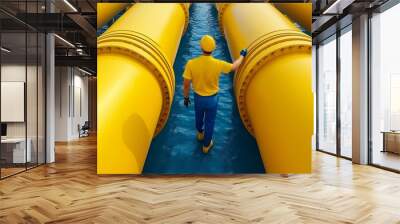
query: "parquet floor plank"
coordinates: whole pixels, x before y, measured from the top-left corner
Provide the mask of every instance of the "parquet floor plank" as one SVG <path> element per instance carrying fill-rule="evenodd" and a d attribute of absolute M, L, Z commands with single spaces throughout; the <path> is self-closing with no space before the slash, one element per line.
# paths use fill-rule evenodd
<path fill-rule="evenodd" d="M 293 175 L 288 178 L 284 178 L 278 175 L 187 176 L 176 176 L 96 175 L 96 140 L 94 136 L 65 144 L 56 144 L 56 163 L 42 166 L 0 181 L 0 223 L 166 223 L 375 223 L 400 223 L 400 175 L 368 166 L 354 165 L 350 161 L 317 152 L 313 153 L 313 173 L 309 175 Z"/>

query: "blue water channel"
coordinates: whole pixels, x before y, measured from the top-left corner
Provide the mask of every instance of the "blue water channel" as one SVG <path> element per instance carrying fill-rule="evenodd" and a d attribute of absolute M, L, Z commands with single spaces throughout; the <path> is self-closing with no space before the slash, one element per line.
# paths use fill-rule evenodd
<path fill-rule="evenodd" d="M 174 65 L 176 80 L 175 96 L 167 124 L 161 132 L 153 141 L 146 160 L 143 173 L 166 174 L 221 174 L 244 173 L 264 173 L 264 168 L 255 139 L 247 132 L 240 119 L 235 100 L 232 86 L 233 74 L 220 77 L 220 86 L 218 110 L 214 134 L 214 146 L 207 155 L 201 152 L 201 143 L 196 140 L 194 108 L 193 104 L 188 108 L 184 107 L 183 102 L 182 84 L 183 80 L 182 75 L 184 67 L 188 60 L 201 54 L 199 43 L 200 38 L 207 33 L 216 39 L 217 47 L 213 54 L 214 57 L 231 62 L 230 54 L 226 42 L 219 29 L 217 12 L 213 4 L 197 3 L 190 6 L 190 22 L 188 28 L 181 41 Z M 193 103 L 193 92 L 191 98 Z"/>

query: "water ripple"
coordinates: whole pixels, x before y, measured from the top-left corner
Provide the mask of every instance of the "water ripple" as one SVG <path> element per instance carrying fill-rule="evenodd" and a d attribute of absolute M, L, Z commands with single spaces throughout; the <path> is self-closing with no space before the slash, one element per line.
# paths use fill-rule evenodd
<path fill-rule="evenodd" d="M 176 89 L 169 119 L 163 130 L 152 142 L 144 168 L 144 173 L 183 174 L 221 174 L 244 173 L 264 173 L 264 167 L 257 146 L 256 142 L 245 129 L 240 119 L 237 108 L 232 87 L 232 75 L 223 75 L 220 79 L 220 88 L 218 109 L 214 133 L 215 147 L 207 154 L 201 153 L 201 145 L 195 138 L 194 104 L 188 109 L 183 106 L 182 81 L 182 73 L 185 65 L 188 60 L 201 54 L 201 50 L 199 46 L 199 41 L 203 35 L 208 34 L 213 36 L 218 44 L 212 56 L 223 60 L 231 61 L 226 42 L 219 29 L 217 12 L 213 4 L 205 3 L 195 3 L 190 7 L 190 22 L 187 31 L 181 41 L 174 66 L 176 78 Z"/>

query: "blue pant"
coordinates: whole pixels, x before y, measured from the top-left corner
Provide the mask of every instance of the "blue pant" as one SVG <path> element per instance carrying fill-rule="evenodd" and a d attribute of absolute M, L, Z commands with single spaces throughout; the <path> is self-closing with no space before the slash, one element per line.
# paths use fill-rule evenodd
<path fill-rule="evenodd" d="M 216 115 L 217 110 L 218 98 L 217 94 L 210 96 L 201 96 L 195 93 L 194 96 L 195 115 L 196 123 L 196 127 L 197 131 L 202 132 L 203 132 L 204 129 L 204 136 L 203 145 L 207 147 L 210 143 L 212 139 L 215 121 Z M 204 128 L 203 130 L 203 126 L 204 124 Z"/>

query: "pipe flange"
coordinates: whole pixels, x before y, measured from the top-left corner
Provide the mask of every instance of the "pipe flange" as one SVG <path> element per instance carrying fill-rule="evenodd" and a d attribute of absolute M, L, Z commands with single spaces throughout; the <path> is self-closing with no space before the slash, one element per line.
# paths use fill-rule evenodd
<path fill-rule="evenodd" d="M 222 34 L 222 35 L 226 35 L 224 33 L 223 18 L 223 14 L 225 13 L 225 11 L 230 4 L 231 3 L 216 3 L 216 5 L 218 12 L 218 19 L 219 23 L 220 31 Z"/>
<path fill-rule="evenodd" d="M 278 30 L 262 36 L 253 41 L 248 48 L 248 55 L 246 56 L 242 66 L 238 70 L 235 75 L 234 80 L 235 93 L 239 112 L 242 120 L 249 133 L 254 136 L 254 131 L 248 113 L 246 103 L 246 92 L 251 81 L 258 72 L 261 67 L 262 67 L 270 61 L 282 55 L 297 52 L 311 52 L 311 37 L 299 31 L 293 30 Z"/>
<path fill-rule="evenodd" d="M 189 24 L 189 15 L 190 17 L 189 13 L 190 15 L 189 11 L 190 3 L 180 3 L 180 5 L 182 8 L 184 12 L 185 18 L 185 22 L 184 29 L 183 33 L 185 33 Z"/>
<path fill-rule="evenodd" d="M 128 55 L 145 65 L 150 69 L 160 85 L 163 100 L 162 101 L 162 107 L 154 136 L 156 136 L 162 129 L 165 125 L 171 108 L 175 86 L 175 78 L 172 66 L 168 61 L 166 56 L 160 49 L 157 43 L 148 37 L 140 33 L 126 30 L 122 30 L 118 31 L 106 32 L 98 38 L 98 54 L 107 53 L 116 53 Z"/>

